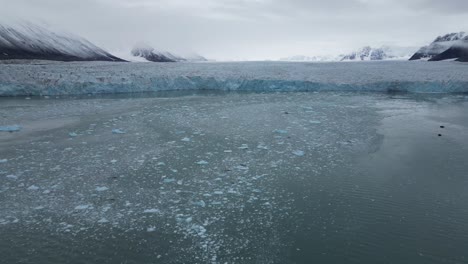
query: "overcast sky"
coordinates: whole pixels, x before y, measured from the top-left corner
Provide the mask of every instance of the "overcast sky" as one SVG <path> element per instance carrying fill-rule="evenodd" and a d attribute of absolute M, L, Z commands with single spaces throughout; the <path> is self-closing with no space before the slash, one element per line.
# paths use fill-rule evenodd
<path fill-rule="evenodd" d="M 451 32 L 468 30 L 468 0 L 0 0 L 0 16 L 6 15 L 33 20 L 40 20 L 85 37 L 96 44 L 112 52 L 128 51 L 137 42 L 146 42 L 158 48 L 176 51 L 184 50 L 197 52 L 212 59 L 274 59 L 296 55 L 320 55 L 345 53 L 365 45 L 378 46 L 382 45 L 419 46 L 431 41 L 438 35 Z"/>

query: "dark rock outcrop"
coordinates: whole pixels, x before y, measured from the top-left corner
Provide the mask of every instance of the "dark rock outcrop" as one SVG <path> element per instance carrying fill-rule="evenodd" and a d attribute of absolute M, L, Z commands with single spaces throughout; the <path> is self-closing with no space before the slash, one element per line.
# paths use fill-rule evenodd
<path fill-rule="evenodd" d="M 455 53 L 460 53 L 459 47 L 464 46 L 464 43 L 468 43 L 468 35 L 462 31 L 458 33 L 452 33 L 437 37 L 430 45 L 420 48 L 409 60 L 415 60 L 426 59 L 432 61 L 438 61 L 448 59 L 460 58 L 459 56 L 453 57 Z M 446 53 L 443 55 L 441 54 Z"/>

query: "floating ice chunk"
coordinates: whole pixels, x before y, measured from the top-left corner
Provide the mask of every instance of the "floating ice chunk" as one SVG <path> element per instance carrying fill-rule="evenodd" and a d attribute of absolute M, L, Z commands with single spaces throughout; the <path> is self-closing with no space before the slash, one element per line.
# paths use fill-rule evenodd
<path fill-rule="evenodd" d="M 69 135 L 71 137 L 77 137 L 78 135 L 78 134 L 74 132 L 70 132 Z"/>
<path fill-rule="evenodd" d="M 203 237 L 204 235 L 205 237 L 206 230 L 203 226 L 199 225 L 197 225 L 193 224 L 191 228 L 193 232 L 194 232 L 198 235 Z"/>
<path fill-rule="evenodd" d="M 224 153 L 232 153 L 234 151 L 230 150 L 224 150 Z"/>
<path fill-rule="evenodd" d="M 198 202 L 193 202 L 193 204 L 201 207 L 205 207 L 206 205 L 206 203 L 202 200 Z"/>
<path fill-rule="evenodd" d="M 189 218 L 185 219 L 185 222 L 189 223 L 192 222 L 193 218 L 191 217 L 187 217 Z"/>
<path fill-rule="evenodd" d="M 109 221 L 105 218 L 101 218 L 101 219 L 96 222 L 103 224 L 101 223 L 108 223 Z"/>
<path fill-rule="evenodd" d="M 207 161 L 203 160 L 196 162 L 196 164 L 201 165 L 205 165 L 209 164 Z"/>
<path fill-rule="evenodd" d="M 75 210 L 86 210 L 91 208 L 91 205 L 87 204 L 89 205 L 79 205 L 75 207 Z"/>
<path fill-rule="evenodd" d="M 147 232 L 155 232 L 156 231 L 156 227 L 152 226 L 147 228 Z"/>
<path fill-rule="evenodd" d="M 21 129 L 21 127 L 17 125 L 12 125 L 10 126 L 0 126 L 0 132 L 19 132 Z"/>
<path fill-rule="evenodd" d="M 0 163 L 4 163 L 8 162 L 8 159 L 0 159 Z"/>
<path fill-rule="evenodd" d="M 117 163 L 117 160 L 114 159 L 109 162 L 113 163 Z"/>
<path fill-rule="evenodd" d="M 26 189 L 29 190 L 38 190 L 39 188 L 39 187 L 35 185 L 31 185 L 31 186 Z"/>
<path fill-rule="evenodd" d="M 109 190 L 109 188 L 107 187 L 96 187 L 95 191 L 96 189 L 96 191 L 101 192 Z"/>
<path fill-rule="evenodd" d="M 300 150 L 295 150 L 297 151 L 293 151 L 293 154 L 297 156 L 304 156 L 305 155 L 304 151 Z"/>
<path fill-rule="evenodd" d="M 113 129 L 112 132 L 114 134 L 126 134 L 126 132 L 120 129 Z"/>
<path fill-rule="evenodd" d="M 35 210 L 41 210 L 45 208 L 44 206 L 38 206 L 36 207 L 32 208 Z"/>
<path fill-rule="evenodd" d="M 249 149 L 248 145 L 246 144 L 242 144 L 240 148 L 239 146 L 239 149 Z"/>
<path fill-rule="evenodd" d="M 288 131 L 287 130 L 283 130 L 278 129 L 274 130 L 274 133 L 281 134 L 288 134 Z"/>
<path fill-rule="evenodd" d="M 236 166 L 235 169 L 240 170 L 245 170 L 243 171 L 249 170 L 249 167 L 243 164 Z"/>
<path fill-rule="evenodd" d="M 181 140 L 181 141 L 185 142 L 189 142 L 192 140 L 190 138 L 186 137 Z"/>
<path fill-rule="evenodd" d="M 158 161 L 157 166 L 164 166 L 167 165 L 163 162 L 159 162 Z"/>
<path fill-rule="evenodd" d="M 257 149 L 267 150 L 270 149 L 266 146 L 262 144 L 259 144 L 257 147 Z"/>
<path fill-rule="evenodd" d="M 6 178 L 16 180 L 18 177 L 15 175 L 7 175 Z"/>
<path fill-rule="evenodd" d="M 163 180 L 163 183 L 172 183 L 176 181 L 177 180 L 172 178 L 168 179 L 167 178 Z"/>
<path fill-rule="evenodd" d="M 223 191 L 215 191 L 214 194 L 219 195 L 223 195 L 224 194 Z"/>
<path fill-rule="evenodd" d="M 310 124 L 321 124 L 321 121 L 313 120 L 309 121 Z"/>
<path fill-rule="evenodd" d="M 144 213 L 150 213 L 155 214 L 156 213 L 160 213 L 160 210 L 158 209 L 153 209 L 155 208 L 151 209 L 148 209 L 144 210 Z"/>

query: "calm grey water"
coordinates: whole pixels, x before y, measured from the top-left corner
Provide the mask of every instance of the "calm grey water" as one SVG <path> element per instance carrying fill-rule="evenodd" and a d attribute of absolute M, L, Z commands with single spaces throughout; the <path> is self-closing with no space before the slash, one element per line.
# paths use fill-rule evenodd
<path fill-rule="evenodd" d="M 0 263 L 468 263 L 468 98 L 463 95 L 443 95 L 437 96 L 334 93 L 233 94 L 227 93 L 131 98 L 4 99 L 0 99 L 0 125 L 20 125 L 23 129 L 17 133 L 0 133 Z"/>

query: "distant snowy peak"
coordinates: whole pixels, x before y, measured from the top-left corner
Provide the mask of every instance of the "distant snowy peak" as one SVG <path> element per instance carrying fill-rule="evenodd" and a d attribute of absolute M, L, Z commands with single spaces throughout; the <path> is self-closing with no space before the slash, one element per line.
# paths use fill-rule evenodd
<path fill-rule="evenodd" d="M 402 47 L 394 46 L 396 47 L 387 46 L 383 46 L 379 48 L 375 48 L 368 46 L 362 48 L 349 54 L 342 57 L 341 61 L 367 61 L 390 60 L 401 60 L 408 59 L 414 51 L 415 49 L 408 47 Z"/>
<path fill-rule="evenodd" d="M 383 60 L 388 58 L 388 56 L 384 50 L 385 49 L 379 48 L 373 48 L 369 46 L 366 46 L 356 51 L 344 56 L 341 60 L 342 61 L 364 61 Z"/>
<path fill-rule="evenodd" d="M 67 33 L 53 31 L 46 27 L 24 21 L 8 22 L 4 22 L 0 23 L 0 60 L 12 60 L 16 59 L 25 60 L 32 60 L 36 59 L 41 60 L 72 61 L 124 61 L 112 55 L 83 38 Z"/>
<path fill-rule="evenodd" d="M 297 55 L 295 56 L 288 57 L 284 58 L 281 58 L 280 61 L 284 61 L 301 62 L 328 62 L 335 61 L 339 60 L 335 57 L 331 56 L 311 56 Z"/>
<path fill-rule="evenodd" d="M 437 61 L 449 59 L 457 59 L 462 60 L 467 59 L 466 54 L 468 51 L 468 35 L 464 32 L 457 33 L 452 33 L 437 37 L 430 45 L 421 48 L 409 59 L 412 60 L 426 59 L 432 61 Z"/>
<path fill-rule="evenodd" d="M 167 51 L 158 51 L 149 45 L 144 43 L 139 43 L 132 49 L 131 54 L 136 57 L 141 57 L 149 61 L 154 62 L 171 62 L 194 61 L 207 61 L 207 59 L 197 54 L 191 54 L 187 56 L 180 56 Z"/>
<path fill-rule="evenodd" d="M 141 57 L 149 61 L 154 62 L 176 62 L 175 58 L 170 54 L 164 54 L 155 50 L 155 49 L 148 45 L 147 44 L 139 43 L 132 49 L 131 54 L 136 57 Z"/>

